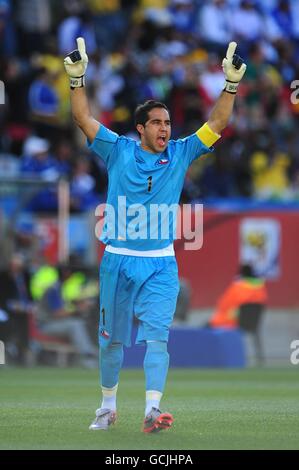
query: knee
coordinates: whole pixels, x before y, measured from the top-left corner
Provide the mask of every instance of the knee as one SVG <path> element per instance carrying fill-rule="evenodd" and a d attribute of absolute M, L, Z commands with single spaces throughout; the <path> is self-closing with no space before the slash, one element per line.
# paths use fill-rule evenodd
<path fill-rule="evenodd" d="M 119 343 L 115 343 L 110 345 L 106 348 L 105 349 L 101 349 L 101 360 L 103 360 L 107 363 L 109 363 L 110 367 L 113 367 L 118 365 L 122 363 L 123 359 L 123 345 Z"/>
<path fill-rule="evenodd" d="M 167 349 L 167 342 L 165 341 L 147 341 L 147 351 L 155 352 L 166 353 L 168 354 Z"/>
<path fill-rule="evenodd" d="M 169 355 L 167 349 L 167 342 L 157 341 L 153 342 L 147 342 L 147 348 L 144 360 L 144 364 L 147 365 L 154 365 L 157 363 L 169 363 Z"/>

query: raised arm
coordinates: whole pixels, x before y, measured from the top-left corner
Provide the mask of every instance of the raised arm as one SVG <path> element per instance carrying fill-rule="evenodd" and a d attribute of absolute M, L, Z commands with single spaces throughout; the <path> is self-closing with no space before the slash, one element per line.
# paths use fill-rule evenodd
<path fill-rule="evenodd" d="M 86 53 L 85 42 L 83 38 L 77 38 L 77 44 L 78 48 L 69 54 L 67 56 L 64 60 L 64 64 L 66 71 L 70 78 L 71 98 L 71 106 L 73 118 L 75 122 L 81 129 L 90 141 L 92 143 L 100 127 L 100 123 L 91 115 L 85 88 L 85 74 L 88 63 L 88 57 Z"/>
<path fill-rule="evenodd" d="M 226 127 L 228 123 L 233 110 L 234 103 L 238 85 L 244 74 L 246 69 L 246 65 L 240 57 L 234 53 L 237 46 L 236 42 L 231 42 L 228 47 L 226 56 L 223 60 L 222 65 L 226 81 L 224 89 L 217 101 L 211 113 L 207 124 L 212 131 L 218 134 Z"/>

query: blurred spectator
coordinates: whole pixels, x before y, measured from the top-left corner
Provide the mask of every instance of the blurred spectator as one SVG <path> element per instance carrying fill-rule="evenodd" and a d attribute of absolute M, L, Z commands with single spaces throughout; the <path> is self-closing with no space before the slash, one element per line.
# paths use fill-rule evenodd
<path fill-rule="evenodd" d="M 174 319 L 177 320 L 182 321 L 186 321 L 190 307 L 191 301 L 191 289 L 190 285 L 188 281 L 182 278 L 179 281 L 180 284 L 180 288 L 177 301 L 176 310 L 174 315 Z"/>
<path fill-rule="evenodd" d="M 45 69 L 50 77 L 50 83 L 51 87 L 57 96 L 58 102 L 58 108 L 56 114 L 56 135 L 52 136 L 53 140 L 64 137 L 65 138 L 70 135 L 69 131 L 70 125 L 70 115 L 69 92 L 69 83 L 65 74 L 63 63 L 59 54 L 57 40 L 54 34 L 50 34 L 47 38 L 43 54 L 34 57 L 34 65 Z"/>
<path fill-rule="evenodd" d="M 36 131 L 36 133 L 42 137 L 49 138 L 55 138 L 57 130 L 59 126 L 59 98 L 54 86 L 55 72 L 54 74 L 45 68 L 42 68 L 38 70 L 36 79 L 32 83 L 29 90 L 29 107 L 31 114 L 32 123 Z"/>
<path fill-rule="evenodd" d="M 41 179 L 51 181 L 56 180 L 59 176 L 57 169 L 57 160 L 50 156 L 49 152 L 50 146 L 49 142 L 45 139 L 40 138 L 36 136 L 31 136 L 25 141 L 24 146 L 24 154 L 21 169 L 21 171 L 31 177 L 35 175 L 40 177 Z"/>
<path fill-rule="evenodd" d="M 55 158 L 50 155 L 49 150 L 49 142 L 46 140 L 35 136 L 31 136 L 26 141 L 24 145 L 24 154 L 21 169 L 21 173 L 28 178 L 34 179 L 38 183 L 39 180 L 50 183 L 55 182 L 59 179 L 60 175 L 59 168 L 59 164 Z M 37 186 L 30 186 L 27 192 L 28 204 L 27 209 L 35 211 L 50 211 L 57 210 L 57 189 L 56 185 L 50 185 L 42 190 Z"/>
<path fill-rule="evenodd" d="M 255 0 L 241 0 L 240 5 L 236 10 L 232 16 L 232 22 L 233 36 L 235 40 L 241 43 L 239 45 L 244 47 L 244 50 L 246 50 L 245 40 L 250 44 L 259 41 L 263 37 L 264 31 L 264 27 L 263 20 L 261 15 L 257 9 Z"/>
<path fill-rule="evenodd" d="M 16 46 L 17 46 L 16 42 L 15 31 L 14 25 L 12 19 L 12 0 L 0 0 L 0 59 L 2 56 L 9 57 L 15 55 L 16 51 Z"/>
<path fill-rule="evenodd" d="M 200 177 L 202 195 L 205 197 L 224 198 L 236 195 L 235 194 L 234 178 L 230 166 L 230 162 L 227 154 L 221 152 L 214 161 L 213 157 L 207 160 L 207 164 L 203 170 L 201 178 Z"/>
<path fill-rule="evenodd" d="M 257 277 L 250 265 L 244 265 L 240 267 L 239 273 L 239 277 L 232 282 L 226 289 L 217 302 L 216 309 L 212 315 L 208 323 L 209 326 L 215 328 L 226 328 L 230 329 L 234 328 L 238 328 L 238 313 L 241 306 L 245 304 L 261 304 L 265 305 L 267 301 L 267 292 L 264 280 Z"/>
<path fill-rule="evenodd" d="M 273 10 L 270 17 L 273 21 L 272 26 L 273 28 L 272 33 L 272 37 L 274 36 L 275 39 L 282 38 L 294 38 L 295 34 L 294 27 L 295 18 L 293 16 L 293 12 L 291 8 L 290 9 L 290 4 L 289 0 L 278 0 L 277 5 Z"/>
<path fill-rule="evenodd" d="M 85 38 L 86 46 L 90 52 L 91 55 L 96 52 L 97 47 L 96 43 L 94 23 L 93 18 L 89 10 L 84 8 L 82 4 L 81 11 L 74 15 L 69 16 L 64 19 L 60 24 L 58 30 L 58 48 L 60 55 L 64 56 L 68 54 L 71 50 L 75 49 L 76 43 L 76 38 L 81 36 Z"/>
<path fill-rule="evenodd" d="M 199 79 L 200 84 L 204 92 L 209 98 L 210 102 L 214 102 L 221 92 L 223 88 L 223 73 L 220 60 L 218 56 L 214 54 L 210 54 L 206 68 L 200 76 Z"/>
<path fill-rule="evenodd" d="M 77 298 L 76 303 L 72 302 L 72 308 L 70 309 L 63 296 L 63 285 L 72 274 L 72 270 L 65 266 L 61 266 L 58 277 L 55 282 L 53 277 L 53 282 L 46 288 L 41 298 L 39 305 L 38 314 L 36 318 L 39 329 L 45 334 L 67 339 L 74 345 L 80 355 L 81 364 L 86 367 L 97 367 L 97 349 L 93 344 L 89 336 L 83 315 L 90 306 L 84 299 Z"/>
<path fill-rule="evenodd" d="M 74 148 L 72 144 L 68 139 L 62 139 L 54 143 L 53 153 L 54 153 L 56 161 L 56 165 L 58 170 L 59 175 L 67 177 L 71 174 L 72 165 L 74 158 Z"/>
<path fill-rule="evenodd" d="M 19 40 L 18 43 L 21 55 L 26 56 L 26 57 L 36 51 L 42 52 L 44 47 L 44 39 L 46 34 L 50 31 L 51 27 L 52 16 L 51 15 L 50 0 L 16 0 L 16 13 L 19 36 Z"/>
<path fill-rule="evenodd" d="M 34 310 L 34 306 L 30 292 L 30 275 L 26 269 L 23 256 L 15 252 L 12 256 L 7 270 L 0 272 L 0 309 L 2 312 L 2 318 L 6 318 L 5 326 L 6 328 L 6 340 L 8 344 L 7 350 L 13 361 L 20 365 L 27 365 L 30 342 L 29 329 L 29 316 Z"/>
<path fill-rule="evenodd" d="M 171 21 L 172 25 L 176 31 L 189 34 L 194 33 L 195 29 L 195 22 L 196 14 L 195 5 L 192 0 L 170 0 L 169 5 L 169 9 L 171 17 Z"/>
<path fill-rule="evenodd" d="M 107 111 L 112 112 L 116 104 L 116 96 L 123 91 L 125 82 L 121 72 L 124 65 L 125 58 L 120 53 L 116 56 L 95 54 L 91 62 L 87 76 L 90 81 L 92 86 L 92 91 L 99 109 L 103 112 Z"/>
<path fill-rule="evenodd" d="M 119 48 L 119 44 L 122 44 L 125 39 L 125 36 L 128 30 L 129 13 L 136 0 L 131 0 L 131 2 L 122 0 L 104 0 L 100 2 L 96 0 L 87 0 L 91 11 L 94 16 L 94 25 L 97 45 L 99 49 L 111 52 Z"/>
<path fill-rule="evenodd" d="M 22 147 L 24 141 L 30 133 L 28 103 L 28 91 L 32 78 L 32 74 L 30 66 L 25 62 L 16 57 L 13 57 L 6 61 L 4 68 L 4 73 L 3 80 L 5 84 L 6 98 L 6 103 L 4 108 L 5 114 L 4 132 L 2 138 L 2 146 L 5 151 L 20 155 L 22 152 Z"/>
<path fill-rule="evenodd" d="M 42 243 L 38 234 L 37 229 L 36 223 L 34 219 L 31 215 L 25 213 L 18 217 L 14 227 L 12 241 L 13 251 L 18 253 L 22 255 L 26 265 L 30 266 L 33 260 L 39 256 L 41 251 Z"/>
<path fill-rule="evenodd" d="M 297 169 L 295 173 L 292 177 L 292 181 L 290 190 L 291 192 L 291 199 L 296 200 L 294 201 L 299 201 L 299 170 Z"/>
<path fill-rule="evenodd" d="M 18 158 L 12 154 L 10 154 L 0 153 L 0 174 L 2 178 L 8 178 L 8 179 L 16 177 L 16 179 L 19 175 L 20 169 L 20 162 Z"/>
<path fill-rule="evenodd" d="M 199 16 L 199 28 L 198 26 L 199 33 L 206 47 L 211 51 L 216 52 L 223 56 L 226 51 L 227 45 L 232 39 L 232 12 L 226 0 L 213 0 L 205 4 L 200 11 Z"/>
<path fill-rule="evenodd" d="M 276 153 L 273 157 L 271 164 L 268 157 L 264 152 L 255 152 L 251 158 L 251 164 L 254 196 L 258 199 L 286 199 L 290 198 L 290 184 L 288 174 L 288 168 L 290 164 L 288 155 L 283 153 Z"/>
<path fill-rule="evenodd" d="M 99 197 L 95 191 L 95 182 L 94 178 L 90 174 L 90 165 L 88 160 L 83 158 L 79 158 L 75 164 L 73 175 L 71 181 L 70 189 L 71 193 L 71 209 L 75 210 L 84 211 L 96 206 L 99 202 Z"/>

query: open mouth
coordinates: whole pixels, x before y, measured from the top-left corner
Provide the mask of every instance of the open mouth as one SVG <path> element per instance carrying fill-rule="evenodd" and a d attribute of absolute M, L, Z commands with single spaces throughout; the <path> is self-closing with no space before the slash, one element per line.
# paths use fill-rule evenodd
<path fill-rule="evenodd" d="M 164 146 L 166 142 L 166 136 L 161 136 L 156 140 L 158 140 L 158 144 L 161 146 Z"/>

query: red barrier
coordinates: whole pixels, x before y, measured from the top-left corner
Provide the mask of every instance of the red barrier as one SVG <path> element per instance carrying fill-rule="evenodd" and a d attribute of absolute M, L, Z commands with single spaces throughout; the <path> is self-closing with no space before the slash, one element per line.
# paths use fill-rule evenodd
<path fill-rule="evenodd" d="M 176 254 L 178 262 L 180 276 L 189 280 L 192 288 L 192 308 L 213 307 L 218 297 L 236 274 L 239 264 L 240 242 L 240 225 L 244 219 L 252 218 L 261 220 L 268 219 L 277 221 L 280 226 L 281 238 L 278 262 L 280 272 L 276 279 L 266 280 L 269 294 L 269 306 L 276 307 L 290 307 L 299 306 L 299 287 L 298 283 L 299 251 L 297 247 L 299 236 L 299 212 L 289 212 L 263 211 L 248 213 L 228 212 L 224 213 L 216 210 L 204 210 L 204 228 L 203 247 L 197 251 L 184 251 L 182 241 L 176 241 Z"/>

